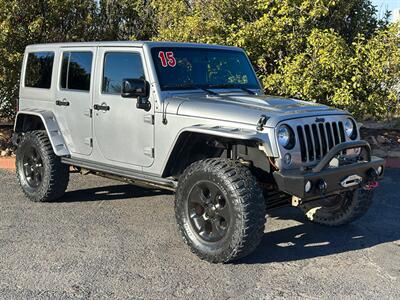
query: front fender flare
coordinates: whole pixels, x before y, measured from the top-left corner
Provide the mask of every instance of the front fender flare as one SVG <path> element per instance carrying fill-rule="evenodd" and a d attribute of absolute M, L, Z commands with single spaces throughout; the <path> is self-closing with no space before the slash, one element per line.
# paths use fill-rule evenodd
<path fill-rule="evenodd" d="M 165 174 L 171 159 L 176 147 L 179 147 L 181 137 L 187 133 L 195 133 L 202 134 L 215 137 L 221 137 L 234 140 L 241 141 L 255 141 L 258 145 L 258 149 L 265 153 L 266 156 L 271 157 L 277 157 L 277 149 L 272 148 L 271 141 L 271 136 L 273 133 L 273 128 L 265 128 L 263 132 L 255 130 L 238 128 L 219 126 L 195 125 L 181 129 L 178 133 L 170 148 L 162 169 L 162 174 Z"/>
<path fill-rule="evenodd" d="M 17 113 L 14 126 L 14 132 L 19 133 L 23 132 L 19 126 L 19 122 L 25 115 L 35 116 L 40 118 L 44 126 L 52 146 L 54 153 L 58 156 L 70 157 L 70 152 L 67 147 L 66 143 L 62 135 L 60 128 L 54 115 L 51 111 L 43 110 L 22 110 Z"/>
<path fill-rule="evenodd" d="M 236 128 L 220 126 L 212 126 L 197 125 L 184 128 L 180 131 L 173 145 L 172 150 L 175 146 L 176 142 L 180 136 L 184 133 L 189 132 L 200 133 L 209 135 L 213 136 L 229 138 L 239 140 L 244 140 L 255 141 L 259 143 L 259 147 L 267 156 L 274 157 L 278 156 L 277 149 L 273 149 L 270 138 L 273 133 L 273 130 L 269 130 L 269 128 L 265 128 L 266 132 L 262 132 L 255 130 Z"/>

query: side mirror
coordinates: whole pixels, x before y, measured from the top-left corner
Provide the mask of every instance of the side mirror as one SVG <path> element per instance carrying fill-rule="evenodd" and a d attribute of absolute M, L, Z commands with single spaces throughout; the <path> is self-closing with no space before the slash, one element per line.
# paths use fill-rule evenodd
<path fill-rule="evenodd" d="M 151 107 L 151 102 L 147 99 L 149 95 L 149 86 L 146 80 L 140 79 L 124 79 L 122 83 L 122 89 L 121 96 L 125 98 L 137 98 L 136 108 L 140 109 L 144 109 L 145 111 L 149 111 Z"/>
<path fill-rule="evenodd" d="M 122 84 L 122 91 L 121 96 L 125 98 L 127 98 L 148 97 L 149 91 L 148 85 L 146 81 L 142 79 L 123 79 Z"/>

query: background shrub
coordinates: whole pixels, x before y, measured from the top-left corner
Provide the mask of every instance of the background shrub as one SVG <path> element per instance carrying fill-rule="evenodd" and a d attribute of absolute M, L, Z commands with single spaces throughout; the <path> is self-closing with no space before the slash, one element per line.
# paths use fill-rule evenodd
<path fill-rule="evenodd" d="M 347 109 L 361 118 L 372 117 L 379 119 L 392 117 L 400 113 L 400 48 L 399 24 L 389 24 L 386 17 L 379 21 L 376 16 L 376 10 L 369 0 L 169 0 L 139 0 L 33 0 L 28 2 L 23 0 L 0 0 L 0 115 L 13 117 L 18 91 L 18 82 L 23 52 L 26 44 L 68 41 L 145 39 L 217 43 L 239 46 L 247 51 L 267 93 L 298 98 Z"/>

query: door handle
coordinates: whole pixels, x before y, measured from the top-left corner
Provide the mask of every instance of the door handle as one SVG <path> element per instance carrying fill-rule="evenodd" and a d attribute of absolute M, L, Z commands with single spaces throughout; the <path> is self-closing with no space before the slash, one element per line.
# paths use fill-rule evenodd
<path fill-rule="evenodd" d="M 110 110 L 110 106 L 104 104 L 100 105 L 96 104 L 93 106 L 94 110 L 104 111 L 108 111 Z"/>
<path fill-rule="evenodd" d="M 59 100 L 56 101 L 56 105 L 61 106 L 68 106 L 71 104 L 67 101 L 66 100 L 66 99 L 61 100 L 63 101 Z"/>

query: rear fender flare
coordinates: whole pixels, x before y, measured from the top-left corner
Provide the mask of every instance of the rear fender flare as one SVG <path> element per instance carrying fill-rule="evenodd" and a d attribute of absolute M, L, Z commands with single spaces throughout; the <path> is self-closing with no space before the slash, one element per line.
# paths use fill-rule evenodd
<path fill-rule="evenodd" d="M 70 157 L 70 152 L 62 135 L 60 128 L 54 115 L 51 111 L 43 110 L 24 110 L 18 112 L 15 120 L 14 129 L 14 133 L 22 133 L 28 131 L 23 129 L 23 120 L 28 116 L 35 116 L 40 118 L 46 131 L 52 146 L 54 152 L 57 156 Z"/>

